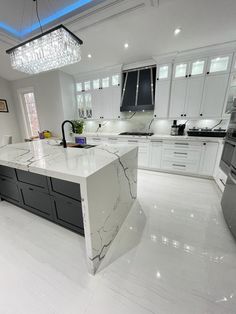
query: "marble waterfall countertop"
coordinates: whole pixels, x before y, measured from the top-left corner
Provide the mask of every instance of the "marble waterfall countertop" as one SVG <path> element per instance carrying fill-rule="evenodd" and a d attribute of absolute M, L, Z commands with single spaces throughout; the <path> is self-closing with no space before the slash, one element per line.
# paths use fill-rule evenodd
<path fill-rule="evenodd" d="M 137 147 L 125 145 L 101 145 L 89 149 L 71 148 L 66 149 L 58 145 L 58 141 L 54 140 L 43 140 L 26 143 L 13 144 L 5 146 L 0 146 L 0 165 L 3 165 L 32 172 L 51 177 L 73 182 L 80 184 L 83 217 L 87 260 L 89 273 L 95 273 L 110 247 L 133 205 L 135 205 L 137 197 L 137 171 L 138 149 Z"/>
<path fill-rule="evenodd" d="M 14 144 L 4 146 L 0 146 L 0 164 L 3 165 L 29 171 L 36 173 L 74 182 L 78 182 L 80 178 L 85 178 L 98 171 L 120 157 L 121 157 L 133 149 L 132 147 L 121 145 L 114 147 L 109 146 L 109 153 L 107 153 L 106 148 L 101 146 L 88 149 L 74 148 L 69 147 L 66 149 L 60 146 L 58 140 L 40 140 L 31 142 Z"/>

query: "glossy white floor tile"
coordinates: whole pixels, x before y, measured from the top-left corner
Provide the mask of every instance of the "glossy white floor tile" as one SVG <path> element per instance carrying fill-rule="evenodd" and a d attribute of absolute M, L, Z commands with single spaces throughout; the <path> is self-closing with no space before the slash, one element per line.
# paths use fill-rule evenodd
<path fill-rule="evenodd" d="M 236 243 L 226 227 L 220 208 L 220 192 L 213 181 L 144 171 L 139 171 L 138 192 L 140 205 L 130 213 L 112 248 L 96 276 L 87 275 L 84 239 L 75 234 L 5 202 L 0 203 L 0 313 L 7 314 L 29 313 L 60 314 L 93 314 L 97 313 L 110 314 L 144 314 L 148 313 L 199 314 L 211 313 L 222 314 L 236 314 Z"/>

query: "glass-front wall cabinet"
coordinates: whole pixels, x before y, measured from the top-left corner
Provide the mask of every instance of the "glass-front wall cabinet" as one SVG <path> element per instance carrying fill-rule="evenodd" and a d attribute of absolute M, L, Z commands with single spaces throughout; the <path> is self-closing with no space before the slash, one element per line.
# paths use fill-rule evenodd
<path fill-rule="evenodd" d="M 106 95 L 109 95 L 113 93 L 108 93 L 108 90 L 120 86 L 120 74 L 114 74 L 104 75 L 99 77 L 95 76 L 90 79 L 79 81 L 76 84 L 77 109 L 78 113 L 78 119 L 85 119 L 98 118 L 93 115 L 93 109 L 97 113 L 95 106 L 99 107 L 99 111 L 102 111 L 103 106 L 105 109 L 106 104 L 96 103 L 96 99 L 99 100 L 95 97 L 95 93 L 97 90 L 101 90 L 101 93 L 104 93 L 104 97 L 100 97 L 104 102 L 109 103 L 113 102 L 109 99 L 106 99 Z M 101 112 L 101 116 L 103 115 Z"/>

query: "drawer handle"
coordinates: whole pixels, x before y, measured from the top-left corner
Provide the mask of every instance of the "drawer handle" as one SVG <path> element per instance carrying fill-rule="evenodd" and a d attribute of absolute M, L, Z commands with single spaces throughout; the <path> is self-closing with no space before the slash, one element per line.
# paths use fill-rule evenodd
<path fill-rule="evenodd" d="M 174 152 L 174 154 L 181 155 L 188 155 L 188 153 L 178 152 Z"/>
<path fill-rule="evenodd" d="M 162 143 L 164 141 L 160 140 L 151 140 L 151 143 Z"/>
<path fill-rule="evenodd" d="M 188 146 L 190 144 L 188 143 L 175 143 L 175 145 L 183 145 Z"/>
<path fill-rule="evenodd" d="M 128 140 L 128 142 L 132 142 L 137 143 L 139 141 L 135 140 Z"/>
<path fill-rule="evenodd" d="M 108 138 L 108 140 L 114 140 L 115 141 L 119 139 L 115 138 Z"/>
<path fill-rule="evenodd" d="M 99 138 L 93 138 L 93 140 L 98 141 L 102 140 Z"/>
<path fill-rule="evenodd" d="M 174 164 L 172 164 L 172 166 L 181 167 L 186 167 L 186 165 Z"/>

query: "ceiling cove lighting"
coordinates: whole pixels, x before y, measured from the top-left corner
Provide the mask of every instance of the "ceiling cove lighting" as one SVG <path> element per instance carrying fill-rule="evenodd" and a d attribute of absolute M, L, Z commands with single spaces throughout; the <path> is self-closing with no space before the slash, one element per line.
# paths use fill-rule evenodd
<path fill-rule="evenodd" d="M 75 35 L 63 25 L 58 26 L 12 48 L 5 52 L 10 55 L 10 59 L 12 68 L 19 71 L 30 74 L 34 74 L 58 68 L 81 61 L 81 52 L 80 47 L 83 42 Z"/>
<path fill-rule="evenodd" d="M 42 19 L 41 22 L 41 26 L 45 26 L 50 23 L 51 23 L 60 18 L 76 10 L 77 10 L 86 5 L 93 2 L 93 0 L 79 0 L 72 4 L 56 11 L 54 13 L 47 17 Z M 25 28 L 20 31 L 17 30 L 5 23 L 0 21 L 0 29 L 2 29 L 7 32 L 19 38 L 26 36 L 40 28 L 40 24 L 37 22 L 30 26 Z"/>

